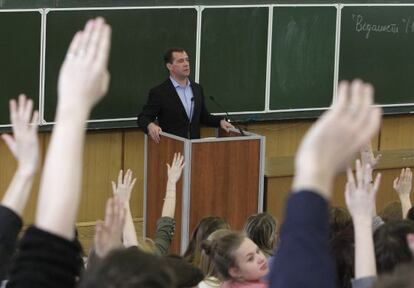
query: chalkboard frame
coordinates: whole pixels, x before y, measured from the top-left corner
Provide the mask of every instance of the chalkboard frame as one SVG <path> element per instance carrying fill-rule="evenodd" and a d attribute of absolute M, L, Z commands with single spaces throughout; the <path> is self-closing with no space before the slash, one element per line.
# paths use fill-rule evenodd
<path fill-rule="evenodd" d="M 408 6 L 413 7 L 414 3 L 316 3 L 314 4 L 275 4 L 221 5 L 204 5 L 168 6 L 133 6 L 111 7 L 81 7 L 59 8 L 19 9 L 0 9 L 2 13 L 13 12 L 39 12 L 41 15 L 41 29 L 40 36 L 41 50 L 39 67 L 40 71 L 39 87 L 39 91 L 38 95 L 29 95 L 32 97 L 37 97 L 39 105 L 38 106 L 40 117 L 39 124 L 45 129 L 52 126 L 55 122 L 47 122 L 43 120 L 44 112 L 44 79 L 46 55 L 45 46 L 47 34 L 46 28 L 47 14 L 50 11 L 98 10 L 153 9 L 181 9 L 188 8 L 195 9 L 197 14 L 197 28 L 195 62 L 195 80 L 198 81 L 200 73 L 200 49 L 202 14 L 202 10 L 208 8 L 236 8 L 263 7 L 267 8 L 269 12 L 268 27 L 268 41 L 266 71 L 266 85 L 265 106 L 263 110 L 255 111 L 233 112 L 229 113 L 236 121 L 243 122 L 254 122 L 287 119 L 303 119 L 316 118 L 330 107 L 294 108 L 296 109 L 270 110 L 269 105 L 270 100 L 271 64 L 272 26 L 273 22 L 273 9 L 279 7 L 336 7 L 337 11 L 334 78 L 332 98 L 332 102 L 336 102 L 336 95 L 339 70 L 339 60 L 341 33 L 341 21 L 342 9 L 349 6 L 353 7 L 357 6 L 374 7 L 395 7 Z M 124 118 L 89 120 L 88 124 L 90 128 L 99 128 L 108 129 L 104 127 L 117 128 L 132 127 L 135 125 L 136 117 Z M 379 105 L 384 109 L 384 113 L 392 115 L 401 114 L 412 114 L 414 110 L 414 103 L 400 103 L 396 104 L 385 104 Z M 0 128 L 4 128 L 11 127 L 11 124 L 0 125 Z M 222 115 L 225 113 L 214 113 L 218 115 Z"/>
<path fill-rule="evenodd" d="M 45 16 L 45 9 L 40 8 L 36 9 L 0 9 L 0 13 L 11 13 L 20 12 L 24 13 L 31 12 L 38 12 L 40 15 L 40 39 L 39 70 L 39 87 L 37 95 L 27 95 L 28 98 L 38 102 L 37 109 L 39 112 L 39 116 L 41 112 L 42 114 L 43 106 L 41 100 L 43 95 L 42 84 L 42 79 L 44 58 L 43 40 L 45 36 L 44 22 Z M 12 126 L 11 122 L 6 124 L 0 124 L 0 128 L 2 128 L 2 131 L 9 131 Z M 19 95 L 6 95 L 12 97 L 9 99 L 15 98 Z M 41 118 L 39 117 L 37 124 L 41 126 Z M 26 90 L 21 92 L 26 93 Z M 7 111 L 9 114 L 8 106 Z M 36 109 L 36 107 L 33 108 Z"/>
<path fill-rule="evenodd" d="M 340 12 L 339 26 L 337 32 L 338 38 L 341 39 L 342 14 L 342 9 L 346 7 L 414 7 L 414 3 L 348 3 L 337 4 Z M 414 102 L 408 103 L 386 104 L 376 105 L 383 109 L 383 114 L 392 115 L 410 114 L 414 114 Z M 339 78 L 339 65 L 337 66 L 336 72 Z M 338 56 L 338 63 L 339 63 L 340 43 L 337 51 L 339 51 Z"/>

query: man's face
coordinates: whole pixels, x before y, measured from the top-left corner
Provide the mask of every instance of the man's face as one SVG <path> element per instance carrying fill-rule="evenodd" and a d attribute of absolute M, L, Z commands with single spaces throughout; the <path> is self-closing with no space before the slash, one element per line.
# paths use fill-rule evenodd
<path fill-rule="evenodd" d="M 184 52 L 173 52 L 172 57 L 172 63 L 167 63 L 167 68 L 170 72 L 170 75 L 175 78 L 180 79 L 184 79 L 190 76 L 190 68 L 189 59 L 187 54 L 184 50 Z"/>

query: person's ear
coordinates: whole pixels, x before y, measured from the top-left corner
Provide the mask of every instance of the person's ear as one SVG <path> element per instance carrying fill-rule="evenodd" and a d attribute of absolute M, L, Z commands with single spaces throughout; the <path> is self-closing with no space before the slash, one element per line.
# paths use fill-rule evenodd
<path fill-rule="evenodd" d="M 408 246 L 414 258 L 414 233 L 408 233 L 406 237 L 407 243 Z"/>
<path fill-rule="evenodd" d="M 172 68 L 172 64 L 171 63 L 167 63 L 166 66 L 166 67 L 170 72 Z"/>
<path fill-rule="evenodd" d="M 239 278 L 240 276 L 240 272 L 238 268 L 236 267 L 230 267 L 228 271 L 230 276 L 235 279 Z"/>

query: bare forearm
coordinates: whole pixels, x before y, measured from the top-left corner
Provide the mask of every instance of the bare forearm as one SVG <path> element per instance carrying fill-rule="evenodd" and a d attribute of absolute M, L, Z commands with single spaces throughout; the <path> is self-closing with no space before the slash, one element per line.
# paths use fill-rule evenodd
<path fill-rule="evenodd" d="M 320 170 L 312 168 L 308 169 L 301 167 L 298 168 L 296 172 L 293 182 L 292 190 L 293 192 L 305 190 L 311 190 L 316 192 L 324 198 L 329 201 L 331 197 L 332 185 L 333 185 L 334 175 L 332 174 L 330 169 L 323 170 L 323 169 Z"/>
<path fill-rule="evenodd" d="M 123 246 L 127 248 L 133 246 L 138 246 L 138 241 L 135 228 L 133 221 L 132 214 L 129 205 L 126 205 L 126 214 L 125 225 L 123 231 Z"/>
<path fill-rule="evenodd" d="M 374 248 L 372 232 L 372 221 L 370 217 L 360 220 L 354 221 L 355 245 L 355 278 L 359 278 L 371 276 L 375 276 L 377 274 L 376 267 Z"/>
<path fill-rule="evenodd" d="M 31 190 L 34 176 L 34 174 L 29 173 L 29 174 L 25 172 L 20 169 L 18 169 L 15 174 L 4 196 L 2 201 L 2 205 L 10 209 L 14 212 L 21 217 L 23 213 L 25 207 Z"/>
<path fill-rule="evenodd" d="M 174 182 L 168 181 L 167 184 L 166 192 L 164 200 L 164 202 L 162 210 L 162 217 L 167 217 L 174 218 L 176 203 L 176 183 Z"/>
<path fill-rule="evenodd" d="M 411 209 L 412 205 L 411 200 L 409 195 L 402 195 L 399 197 L 400 199 L 402 210 L 402 214 L 404 220 L 407 216 L 409 210 Z"/>
<path fill-rule="evenodd" d="M 74 228 L 80 196 L 82 168 L 82 162 L 84 138 L 84 125 L 86 118 L 82 114 L 74 115 L 63 114 L 57 117 L 57 123 L 54 129 L 44 167 L 43 177 L 41 181 L 40 192 L 36 217 L 36 225 L 42 229 L 68 239 L 73 239 L 74 235 Z"/>

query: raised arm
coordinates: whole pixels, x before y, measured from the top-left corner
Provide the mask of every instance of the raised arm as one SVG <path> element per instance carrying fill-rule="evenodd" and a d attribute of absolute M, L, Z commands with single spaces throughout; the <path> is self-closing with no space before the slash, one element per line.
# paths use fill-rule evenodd
<path fill-rule="evenodd" d="M 107 91 L 109 80 L 109 74 L 107 70 L 110 42 L 110 28 L 101 17 L 87 22 L 84 30 L 77 33 L 72 41 L 60 71 L 58 83 L 58 100 L 55 124 L 45 161 L 41 182 L 35 222 L 35 226 L 28 228 L 19 245 L 18 253 L 11 270 L 8 286 L 13 287 L 52 288 L 56 287 L 65 288 L 72 288 L 76 286 L 76 279 L 79 274 L 80 267 L 79 258 L 79 246 L 74 243 L 74 228 L 80 198 L 83 148 L 85 133 L 85 123 L 93 106 L 100 100 Z"/>
<path fill-rule="evenodd" d="M 109 75 L 107 68 L 110 45 L 111 30 L 101 17 L 90 21 L 86 24 L 84 31 L 77 33 L 73 39 L 61 68 L 58 83 L 58 100 L 55 124 L 45 162 L 41 183 L 35 224 L 43 230 L 67 239 L 73 239 L 75 222 L 80 198 L 84 140 L 85 136 L 85 122 L 88 118 L 92 108 L 103 97 L 107 90 L 109 82 Z"/>
<path fill-rule="evenodd" d="M 356 160 L 356 181 L 350 168 L 347 171 L 347 179 L 345 195 L 346 204 L 353 220 L 355 241 L 355 277 L 356 279 L 376 276 L 377 272 L 376 267 L 372 228 L 372 215 L 375 204 L 376 195 L 379 187 L 381 174 L 377 175 L 373 185 L 371 183 L 370 178 L 371 170 L 372 170 L 369 164 L 362 166 L 360 161 Z"/>
<path fill-rule="evenodd" d="M 136 178 L 132 179 L 132 171 L 128 169 L 124 176 L 122 169 L 119 173 L 117 183 L 112 180 L 112 187 L 114 196 L 117 196 L 122 202 L 125 208 L 125 223 L 123 231 L 123 245 L 126 247 L 135 246 L 139 245 L 134 224 L 130 207 L 130 201 L 131 193 L 136 182 Z"/>
<path fill-rule="evenodd" d="M 175 211 L 176 205 L 176 184 L 180 178 L 182 173 L 183 168 L 185 164 L 183 155 L 179 153 L 175 153 L 174 156 L 173 161 L 171 165 L 167 164 L 167 168 L 168 178 L 166 187 L 166 191 L 162 211 L 162 217 L 167 217 L 174 218 Z"/>
<path fill-rule="evenodd" d="M 37 131 L 38 114 L 37 111 L 32 114 L 33 106 L 33 101 L 26 99 L 26 95 L 20 95 L 17 102 L 13 100 L 10 101 L 10 116 L 13 132 L 13 136 L 3 133 L 2 138 L 17 161 L 17 170 L 2 200 L 2 205 L 8 208 L 21 217 L 30 193 L 34 177 L 39 165 L 39 145 Z"/>
<path fill-rule="evenodd" d="M 96 226 L 96 231 L 94 239 L 95 250 L 98 257 L 103 258 L 109 254 L 112 250 L 117 249 L 123 247 L 121 239 L 125 221 L 125 208 L 122 200 L 117 197 L 113 197 L 108 199 L 106 204 L 105 217 L 104 221 L 98 219 Z"/>
<path fill-rule="evenodd" d="M 410 196 L 412 189 L 412 172 L 410 168 L 405 168 L 401 170 L 401 172 L 400 176 L 395 179 L 393 183 L 393 187 L 396 192 L 397 193 L 401 203 L 403 219 L 407 217 L 408 212 L 412 206 Z"/>
<path fill-rule="evenodd" d="M 10 265 L 10 261 L 14 253 L 18 234 L 22 227 L 22 215 L 30 194 L 34 177 L 38 167 L 39 159 L 39 148 L 37 132 L 38 112 L 32 114 L 33 104 L 32 100 L 27 100 L 24 95 L 20 95 L 18 101 L 10 100 L 10 116 L 13 132 L 13 136 L 5 134 L 1 136 L 17 161 L 17 169 L 9 186 L 2 200 L 0 210 L 0 220 L 2 224 L 0 226 L 0 280 L 5 278 Z"/>
<path fill-rule="evenodd" d="M 381 109 L 373 106 L 373 87 L 358 80 L 354 80 L 351 85 L 345 82 L 340 83 L 338 90 L 338 101 L 310 128 L 300 146 L 295 159 L 295 175 L 292 188 L 293 192 L 288 201 L 285 216 L 285 220 L 280 233 L 280 245 L 277 251 L 270 275 L 270 287 L 287 287 L 328 288 L 336 286 L 336 282 L 333 260 L 330 255 L 328 242 L 329 234 L 328 211 L 328 201 L 331 197 L 333 182 L 337 173 L 345 168 L 355 153 L 359 151 L 379 129 Z"/>

